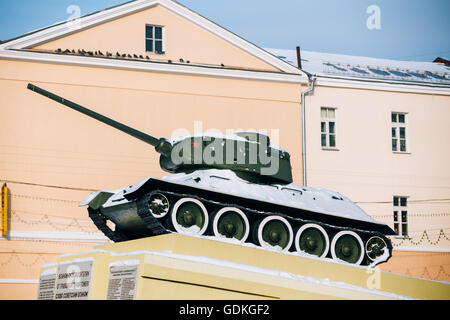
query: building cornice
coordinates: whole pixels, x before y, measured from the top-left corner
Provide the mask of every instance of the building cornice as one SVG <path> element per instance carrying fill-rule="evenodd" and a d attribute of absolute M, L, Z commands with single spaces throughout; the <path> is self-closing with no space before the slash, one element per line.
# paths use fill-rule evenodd
<path fill-rule="evenodd" d="M 450 95 L 450 87 L 446 86 L 432 85 L 409 83 L 404 83 L 388 82 L 375 79 L 371 80 L 363 79 L 348 79 L 324 76 L 316 76 L 316 82 L 317 86 L 346 88 L 353 89 L 359 89 L 383 91 L 397 92 L 440 95 Z"/>
<path fill-rule="evenodd" d="M 12 278 L 0 278 L 0 284 L 38 284 L 40 280 L 36 279 L 30 279 Z"/>
<path fill-rule="evenodd" d="M 9 232 L 8 237 L 2 237 L 2 239 L 15 240 L 41 241 L 72 242 L 83 242 L 106 243 L 110 240 L 101 233 L 75 232 L 61 232 L 39 231 L 27 231 L 13 230 Z"/>
<path fill-rule="evenodd" d="M 84 56 L 56 54 L 52 53 L 36 52 L 28 50 L 0 50 L 0 60 L 9 60 L 33 62 L 59 64 L 103 68 L 127 70 L 133 71 L 154 72 L 217 77 L 279 82 L 298 83 L 307 83 L 307 79 L 298 74 L 292 74 L 275 72 L 240 69 L 224 68 L 212 66 L 192 65 L 177 63 L 167 63 L 129 59 L 120 59 Z"/>

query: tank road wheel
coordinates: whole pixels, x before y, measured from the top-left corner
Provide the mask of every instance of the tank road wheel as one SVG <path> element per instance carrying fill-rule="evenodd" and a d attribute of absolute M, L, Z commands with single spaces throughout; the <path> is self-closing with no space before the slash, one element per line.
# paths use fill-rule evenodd
<path fill-rule="evenodd" d="M 301 253 L 303 252 L 321 257 L 325 257 L 327 255 L 330 245 L 328 236 L 325 230 L 320 226 L 316 224 L 309 223 L 300 227 L 296 234 L 295 241 L 295 245 L 297 252 Z"/>
<path fill-rule="evenodd" d="M 213 231 L 215 236 L 220 237 L 234 238 L 243 242 L 248 238 L 250 228 L 248 219 L 242 210 L 232 207 L 226 207 L 219 210 L 214 217 L 213 224 Z"/>
<path fill-rule="evenodd" d="M 359 235 L 352 231 L 340 231 L 335 235 L 331 244 L 331 251 L 333 259 L 339 259 L 349 263 L 355 264 L 359 265 L 362 261 L 364 256 L 364 246 L 362 241 Z"/>
<path fill-rule="evenodd" d="M 385 252 L 387 250 L 388 250 L 386 243 L 381 237 L 377 236 L 372 236 L 366 243 L 366 254 L 371 261 L 374 261 L 381 257 Z"/>
<path fill-rule="evenodd" d="M 268 216 L 261 221 L 257 229 L 257 239 L 261 246 L 268 248 L 272 248 L 277 246 L 281 247 L 284 251 L 288 251 L 292 245 L 293 239 L 293 232 L 292 228 L 289 223 L 285 218 L 278 216 Z"/>
<path fill-rule="evenodd" d="M 171 220 L 174 227 L 177 232 L 185 234 L 196 234 L 200 235 L 204 233 L 208 226 L 209 220 L 208 213 L 205 207 L 199 200 L 192 198 L 182 198 L 176 202 L 173 208 L 171 216 Z"/>
<path fill-rule="evenodd" d="M 150 213 L 156 218 L 161 218 L 165 216 L 166 216 L 169 211 L 169 205 L 170 205 L 168 200 L 167 197 L 160 193 L 156 193 L 151 195 L 148 201 L 149 209 Z"/>

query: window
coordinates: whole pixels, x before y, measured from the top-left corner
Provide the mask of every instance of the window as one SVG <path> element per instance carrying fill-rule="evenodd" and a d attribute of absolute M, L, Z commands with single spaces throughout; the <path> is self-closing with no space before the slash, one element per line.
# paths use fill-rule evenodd
<path fill-rule="evenodd" d="M 324 148 L 336 148 L 336 108 L 331 108 L 321 107 L 321 146 Z"/>
<path fill-rule="evenodd" d="M 397 152 L 408 152 L 407 137 L 407 114 L 404 113 L 392 112 L 391 116 L 392 126 L 392 151 Z"/>
<path fill-rule="evenodd" d="M 146 45 L 146 51 L 149 52 L 153 52 L 159 54 L 164 54 L 163 33 L 163 28 L 162 26 L 150 25 L 146 25 L 146 39 L 145 37 Z"/>
<path fill-rule="evenodd" d="M 400 235 L 406 237 L 408 236 L 408 218 L 407 197 L 401 196 L 394 196 L 393 199 L 393 204 L 394 212 L 393 210 L 394 218 L 394 230 L 397 235 Z"/>

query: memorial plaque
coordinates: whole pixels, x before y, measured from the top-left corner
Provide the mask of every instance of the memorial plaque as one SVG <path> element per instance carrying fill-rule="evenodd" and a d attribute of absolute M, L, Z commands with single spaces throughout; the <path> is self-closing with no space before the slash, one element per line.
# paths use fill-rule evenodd
<path fill-rule="evenodd" d="M 108 300 L 132 300 L 135 298 L 136 290 L 136 279 L 137 275 L 138 265 L 111 265 L 110 268 L 109 280 L 108 284 L 107 297 Z"/>
<path fill-rule="evenodd" d="M 79 261 L 59 264 L 58 271 L 56 279 L 55 300 L 87 300 L 89 297 L 89 293 L 91 282 L 93 260 L 85 261 Z"/>
<path fill-rule="evenodd" d="M 56 272 L 56 268 L 53 268 L 42 272 L 39 280 L 38 295 L 37 299 L 40 300 L 53 300 L 54 298 L 55 288 Z"/>

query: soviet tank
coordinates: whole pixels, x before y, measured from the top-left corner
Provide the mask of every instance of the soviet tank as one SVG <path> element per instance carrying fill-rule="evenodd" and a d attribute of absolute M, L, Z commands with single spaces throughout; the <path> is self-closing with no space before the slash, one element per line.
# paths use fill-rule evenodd
<path fill-rule="evenodd" d="M 242 131 L 227 135 L 216 133 L 200 133 L 171 139 L 157 138 L 132 128 L 31 84 L 27 84 L 29 89 L 117 129 L 150 145 L 160 154 L 160 167 L 171 175 L 161 178 L 148 177 L 132 185 L 115 190 L 101 190 L 91 193 L 80 205 L 87 206 L 89 216 L 100 231 L 114 242 L 118 242 L 176 232 L 196 236 L 210 237 L 270 249 L 309 255 L 341 261 L 352 264 L 374 266 L 388 260 L 392 253 L 392 245 L 387 236 L 396 234 L 390 227 L 375 220 L 347 197 L 331 190 L 303 186 L 293 183 L 289 152 L 271 143 L 269 136 L 259 132 Z"/>

